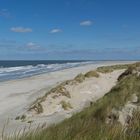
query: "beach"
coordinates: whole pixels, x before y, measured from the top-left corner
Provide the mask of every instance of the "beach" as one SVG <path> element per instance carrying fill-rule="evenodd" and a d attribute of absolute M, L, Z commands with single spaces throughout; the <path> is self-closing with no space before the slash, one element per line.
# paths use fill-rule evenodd
<path fill-rule="evenodd" d="M 19 115 L 26 113 L 29 107 L 38 97 L 42 97 L 48 91 L 53 87 L 54 87 L 64 81 L 72 79 L 79 74 L 88 72 L 88 71 L 96 69 L 97 67 L 110 65 L 121 64 L 133 63 L 134 62 L 122 61 L 115 61 L 117 62 L 112 61 L 108 62 L 103 62 L 99 64 L 90 64 L 82 66 L 66 69 L 54 72 L 47 73 L 34 76 L 26 78 L 14 80 L 3 82 L 0 83 L 0 131 L 2 131 L 4 125 L 8 120 L 8 124 L 7 127 L 5 131 L 9 132 L 13 132 L 17 129 L 23 128 L 30 125 L 26 122 L 28 121 L 23 122 L 15 120 L 15 118 Z M 38 115 L 36 115 L 32 114 L 34 123 L 33 126 L 34 127 L 45 122 L 46 122 L 48 127 L 50 124 L 57 123 L 67 118 L 71 117 L 72 113 L 74 113 L 79 111 L 84 108 L 82 107 L 88 106 L 88 102 L 86 106 L 85 102 L 89 100 L 90 101 L 95 101 L 102 97 L 114 86 L 116 82 L 118 77 L 124 70 L 117 70 L 112 73 L 106 74 L 101 74 L 100 78 L 94 78 L 86 80 L 84 83 L 75 86 L 67 87 L 73 98 L 71 100 L 66 98 L 63 98 L 63 100 L 68 101 L 72 104 L 73 109 L 66 111 L 62 110 L 58 111 L 60 106 L 58 104 L 59 101 L 60 103 L 61 97 L 56 100 L 51 100 L 53 99 L 48 97 L 45 104 L 47 109 L 42 114 Z M 50 106 L 49 102 L 53 102 L 54 101 L 53 105 L 57 106 L 57 110 L 56 107 L 53 111 L 52 103 Z M 82 104 L 83 101 L 83 106 Z"/>

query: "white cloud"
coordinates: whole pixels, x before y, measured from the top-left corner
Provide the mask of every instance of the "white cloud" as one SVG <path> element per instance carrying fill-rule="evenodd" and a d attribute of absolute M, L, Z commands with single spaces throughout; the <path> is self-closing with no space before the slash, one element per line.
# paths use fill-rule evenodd
<path fill-rule="evenodd" d="M 82 26 L 90 26 L 94 23 L 90 20 L 86 20 L 84 21 L 83 21 L 79 24 Z"/>
<path fill-rule="evenodd" d="M 23 33 L 32 32 L 32 29 L 30 28 L 18 27 L 12 27 L 11 30 L 13 32 Z"/>
<path fill-rule="evenodd" d="M 31 42 L 30 42 L 26 44 L 26 48 L 31 49 L 29 50 L 34 50 L 42 48 L 41 47 L 41 46 L 35 43 Z"/>
<path fill-rule="evenodd" d="M 53 29 L 49 32 L 52 33 L 57 33 L 62 32 L 62 30 L 58 28 L 54 28 L 56 29 Z"/>

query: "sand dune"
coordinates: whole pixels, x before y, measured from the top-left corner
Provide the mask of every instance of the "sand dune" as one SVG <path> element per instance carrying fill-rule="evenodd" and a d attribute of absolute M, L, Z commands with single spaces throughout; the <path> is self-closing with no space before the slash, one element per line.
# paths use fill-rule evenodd
<path fill-rule="evenodd" d="M 46 97 L 44 101 L 40 103 L 43 109 L 43 112 L 38 114 L 34 109 L 29 111 L 28 110 L 26 114 L 25 112 L 26 117 L 25 121 L 33 121 L 33 123 L 32 125 L 41 123 L 45 122 L 48 126 L 49 125 L 53 123 L 56 123 L 64 119 L 72 116 L 72 114 L 81 111 L 84 107 L 88 107 L 89 106 L 97 100 L 105 95 L 105 93 L 109 92 L 110 89 L 116 84 L 118 76 L 125 71 L 123 70 L 117 70 L 113 72 L 106 74 L 101 74 L 100 72 L 100 76 L 98 78 L 94 77 L 90 78 L 86 78 L 82 83 L 80 83 L 69 85 L 64 86 L 66 90 L 69 94 L 69 96 L 61 94 L 58 93 L 60 92 L 51 93 Z"/>
<path fill-rule="evenodd" d="M 27 112 L 28 108 L 31 104 L 36 98 L 41 97 L 49 90 L 53 87 L 66 80 L 73 79 L 77 74 L 81 73 L 85 73 L 96 68 L 100 66 L 118 64 L 127 63 L 131 62 L 104 62 L 100 64 L 92 64 L 63 70 L 55 72 L 40 75 L 28 78 L 18 80 L 14 80 L 0 83 L 0 131 L 2 130 L 5 120 L 9 119 L 8 129 L 5 129 L 9 132 L 13 131 L 17 128 L 21 128 L 29 125 L 27 121 L 23 122 L 15 119 L 19 115 L 25 114 L 29 115 Z M 49 95 L 46 100 L 42 103 L 44 110 L 42 114 L 37 115 L 32 112 L 28 118 L 28 122 L 30 120 L 34 122 L 33 127 L 39 124 L 44 122 L 48 125 L 59 122 L 66 118 L 71 116 L 75 112 L 79 111 L 91 102 L 96 100 L 100 98 L 114 86 L 118 76 L 124 71 L 118 70 L 108 74 L 100 74 L 100 78 L 88 78 L 82 83 L 70 86 L 66 86 L 66 89 L 69 91 L 71 98 L 68 98 L 64 96 L 59 96 L 61 97 L 53 99 L 53 95 Z M 70 109 L 65 110 L 62 106 L 62 101 L 69 102 L 71 105 Z"/>

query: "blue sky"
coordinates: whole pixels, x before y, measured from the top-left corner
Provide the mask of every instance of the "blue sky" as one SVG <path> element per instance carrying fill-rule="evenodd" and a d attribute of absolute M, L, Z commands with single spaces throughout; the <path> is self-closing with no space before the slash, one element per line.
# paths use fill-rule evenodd
<path fill-rule="evenodd" d="M 140 0 L 1 0 L 0 5 L 0 60 L 6 59 L 10 60 L 15 59 L 56 59 L 82 59 L 105 60 L 109 59 L 114 60 L 126 59 L 130 60 L 140 59 Z"/>

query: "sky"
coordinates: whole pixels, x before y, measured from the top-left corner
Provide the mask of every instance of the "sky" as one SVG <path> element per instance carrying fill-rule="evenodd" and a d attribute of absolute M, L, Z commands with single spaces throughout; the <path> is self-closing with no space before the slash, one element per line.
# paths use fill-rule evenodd
<path fill-rule="evenodd" d="M 0 0 L 0 60 L 139 60 L 140 58 L 140 0 Z"/>

